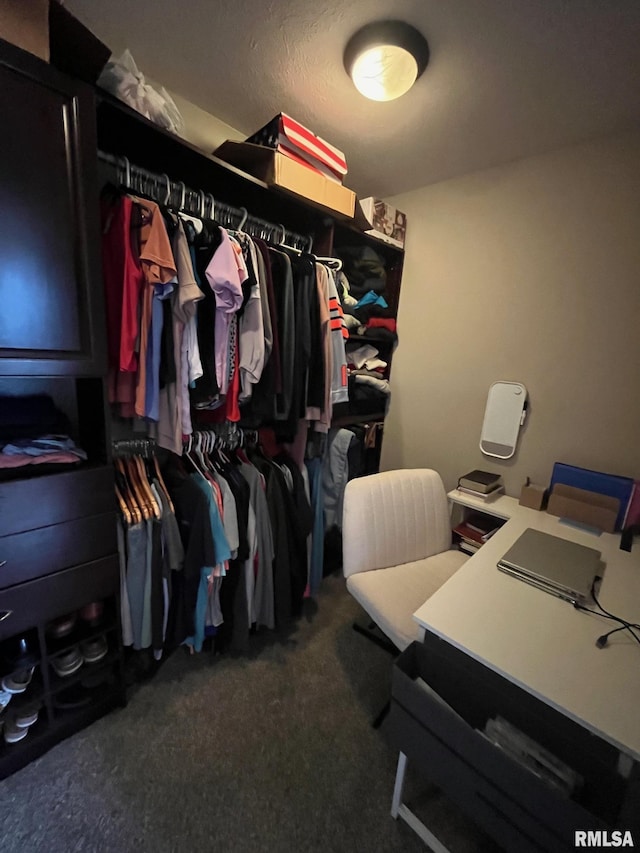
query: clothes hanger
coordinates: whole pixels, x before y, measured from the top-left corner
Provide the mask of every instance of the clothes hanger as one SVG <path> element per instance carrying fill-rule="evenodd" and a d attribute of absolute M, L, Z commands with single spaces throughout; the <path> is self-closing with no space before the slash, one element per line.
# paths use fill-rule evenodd
<path fill-rule="evenodd" d="M 139 474 L 133 457 L 129 456 L 123 460 L 125 469 L 127 472 L 129 481 L 131 485 L 133 494 L 144 519 L 149 520 L 153 514 L 152 508 L 141 484 L 139 478 Z"/>
<path fill-rule="evenodd" d="M 117 499 L 120 511 L 127 525 L 132 525 L 132 517 L 128 507 L 120 491 L 116 482 L 114 485 Z"/>
<path fill-rule="evenodd" d="M 134 492 L 124 461 L 120 456 L 115 459 L 115 466 L 117 471 L 120 476 L 119 483 L 121 494 L 128 508 L 134 523 L 140 523 L 143 519 L 142 510 L 138 502 L 137 496 Z"/>
<path fill-rule="evenodd" d="M 160 520 L 162 516 L 162 512 L 152 491 L 142 457 L 138 453 L 132 457 L 134 467 L 137 472 L 141 489 L 146 498 L 147 504 L 151 512 L 156 519 Z"/>
<path fill-rule="evenodd" d="M 289 245 L 285 242 L 286 238 L 286 230 L 282 223 L 278 223 L 278 226 L 281 230 L 281 234 L 280 239 L 276 242 L 276 246 L 299 255 L 311 252 L 308 250 L 302 249 L 296 246 Z M 309 235 L 309 245 L 312 246 L 312 237 Z"/>
<path fill-rule="evenodd" d="M 167 487 L 162 476 L 157 456 L 152 453 L 152 462 L 157 480 L 167 501 L 171 512 L 175 515 L 175 509 Z"/>
<path fill-rule="evenodd" d="M 200 466 L 199 462 L 194 457 L 195 441 L 193 433 L 188 439 L 186 449 L 183 449 L 183 456 L 189 461 L 196 472 L 203 476 L 205 476 L 203 471 Z"/>
<path fill-rule="evenodd" d="M 342 269 L 343 263 L 341 259 L 333 257 L 325 257 L 314 255 L 315 260 L 327 266 L 336 271 L 340 271 Z"/>

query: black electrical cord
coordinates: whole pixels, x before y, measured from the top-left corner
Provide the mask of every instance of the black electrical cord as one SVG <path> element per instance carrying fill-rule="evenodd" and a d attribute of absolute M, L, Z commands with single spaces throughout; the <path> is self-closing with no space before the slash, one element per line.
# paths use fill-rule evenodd
<path fill-rule="evenodd" d="M 627 630 L 640 646 L 640 637 L 634 629 L 640 630 L 640 625 L 636 623 L 632 623 L 617 616 L 604 608 L 599 601 L 595 591 L 596 583 L 600 578 L 596 578 L 593 583 L 591 589 L 591 593 L 598 610 L 593 610 L 577 603 L 573 605 L 579 610 L 601 616 L 619 623 L 619 627 L 612 630 L 598 637 L 596 641 L 596 647 L 601 648 L 607 647 L 608 642 L 608 637 L 621 630 Z"/>
<path fill-rule="evenodd" d="M 635 638 L 635 636 L 628 625 L 621 625 L 617 628 L 613 629 L 597 638 L 596 643 L 597 648 L 605 648 L 608 644 L 608 639 L 611 635 L 624 630 L 630 630 Z"/>

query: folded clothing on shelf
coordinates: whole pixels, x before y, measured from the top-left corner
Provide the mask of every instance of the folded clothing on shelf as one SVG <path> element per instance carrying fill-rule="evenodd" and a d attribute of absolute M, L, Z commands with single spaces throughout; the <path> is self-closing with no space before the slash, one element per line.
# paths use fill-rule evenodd
<path fill-rule="evenodd" d="M 358 300 L 365 296 L 371 290 L 376 294 L 381 294 L 385 292 L 387 280 L 385 261 L 382 255 L 375 251 L 372 247 L 359 245 L 342 247 L 335 250 L 335 254 L 343 262 L 343 271 L 348 281 L 350 296 Z"/>

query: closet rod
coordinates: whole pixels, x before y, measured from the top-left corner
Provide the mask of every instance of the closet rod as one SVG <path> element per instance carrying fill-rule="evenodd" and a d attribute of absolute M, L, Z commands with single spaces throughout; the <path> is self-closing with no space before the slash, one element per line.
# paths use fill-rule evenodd
<path fill-rule="evenodd" d="M 237 208 L 215 199 L 211 193 L 205 193 L 201 190 L 197 191 L 185 186 L 184 182 L 171 180 L 167 174 L 154 173 L 130 162 L 126 156 L 114 155 L 98 150 L 98 159 L 115 167 L 118 173 L 118 182 L 127 189 L 135 191 L 154 199 L 160 204 L 169 205 L 195 217 L 213 219 L 221 225 L 243 231 L 252 236 L 266 239 L 301 250 L 311 252 L 313 241 L 312 235 L 303 236 L 288 230 L 281 224 L 275 224 L 249 214 L 245 208 Z"/>

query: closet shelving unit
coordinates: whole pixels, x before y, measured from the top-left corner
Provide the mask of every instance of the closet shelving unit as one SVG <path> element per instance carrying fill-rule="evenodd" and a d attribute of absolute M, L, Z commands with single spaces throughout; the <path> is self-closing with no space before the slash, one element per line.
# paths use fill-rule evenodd
<path fill-rule="evenodd" d="M 21 768 L 62 739 L 126 702 L 120 611 L 111 417 L 106 397 L 106 343 L 100 252 L 98 151 L 129 158 L 131 162 L 185 184 L 297 234 L 310 235 L 316 255 L 332 256 L 336 247 L 355 244 L 372 245 L 386 258 L 389 285 L 386 300 L 397 309 L 403 253 L 366 235 L 354 221 L 286 191 L 268 185 L 158 127 L 112 97 L 60 71 L 0 39 L 0 107 L 8 129 L 0 171 L 2 228 L 0 242 L 4 274 L 0 281 L 0 399 L 46 394 L 69 419 L 72 437 L 89 458 L 71 470 L 50 470 L 34 465 L 0 474 L 0 678 L 17 670 L 7 653 L 17 638 L 25 637 L 36 662 L 29 689 L 13 697 L 3 717 L 34 699 L 42 702 L 38 718 L 22 741 L 6 744 L 0 734 L 0 779 Z M 110 649 L 102 661 L 61 679 L 51 667 L 51 657 L 58 649 L 46 631 L 50 622 L 96 601 L 103 601 L 108 619 L 95 633 L 105 632 Z M 86 705 L 62 708 L 58 694 L 96 672 L 106 675 Z M 370 418 L 346 413 L 336 423 L 361 422 Z M 81 636 L 73 633 L 67 641 L 74 644 Z"/>
<path fill-rule="evenodd" d="M 118 625 L 119 572 L 116 540 L 115 507 L 104 377 L 106 371 L 95 156 L 95 109 L 92 89 L 11 45 L 0 41 L 0 108 L 6 128 L 0 172 L 1 255 L 2 261 L 0 331 L 0 419 L 5 426 L 21 404 L 12 399 L 47 394 L 70 423 L 71 437 L 87 452 L 88 460 L 72 467 L 34 465 L 0 471 L 0 677 L 34 666 L 33 679 L 24 692 L 13 695 L 2 716 L 4 725 L 26 703 L 41 702 L 38 718 L 23 740 L 8 744 L 0 734 L 0 779 L 20 768 L 54 744 L 126 700 Z M 72 681 L 58 680 L 52 668 L 47 624 L 94 601 L 101 601 L 112 615 L 109 653 L 102 664 L 106 671 L 102 689 L 87 691 L 85 704 L 62 708 L 56 698 Z M 28 667 L 10 655 L 16 639 L 24 638 L 32 656 Z M 89 673 L 84 663 L 77 680 Z"/>
<path fill-rule="evenodd" d="M 237 207 L 244 207 L 253 215 L 270 222 L 280 224 L 291 231 L 311 237 L 313 250 L 317 255 L 332 256 L 340 247 L 360 245 L 373 247 L 384 259 L 387 276 L 387 288 L 384 294 L 393 314 L 397 315 L 403 267 L 404 251 L 364 233 L 366 222 L 361 214 L 352 219 L 280 188 L 271 186 L 214 156 L 206 154 L 185 140 L 155 125 L 126 105 L 106 93 L 99 92 L 97 96 L 97 129 L 99 149 L 109 154 L 128 158 L 131 162 L 211 195 L 218 201 Z M 334 426 L 384 420 L 384 412 L 353 413 L 345 403 L 335 409 Z M 352 335 L 354 340 L 375 344 L 389 365 L 385 378 L 389 377 L 394 346 L 373 330 L 364 335 Z"/>

